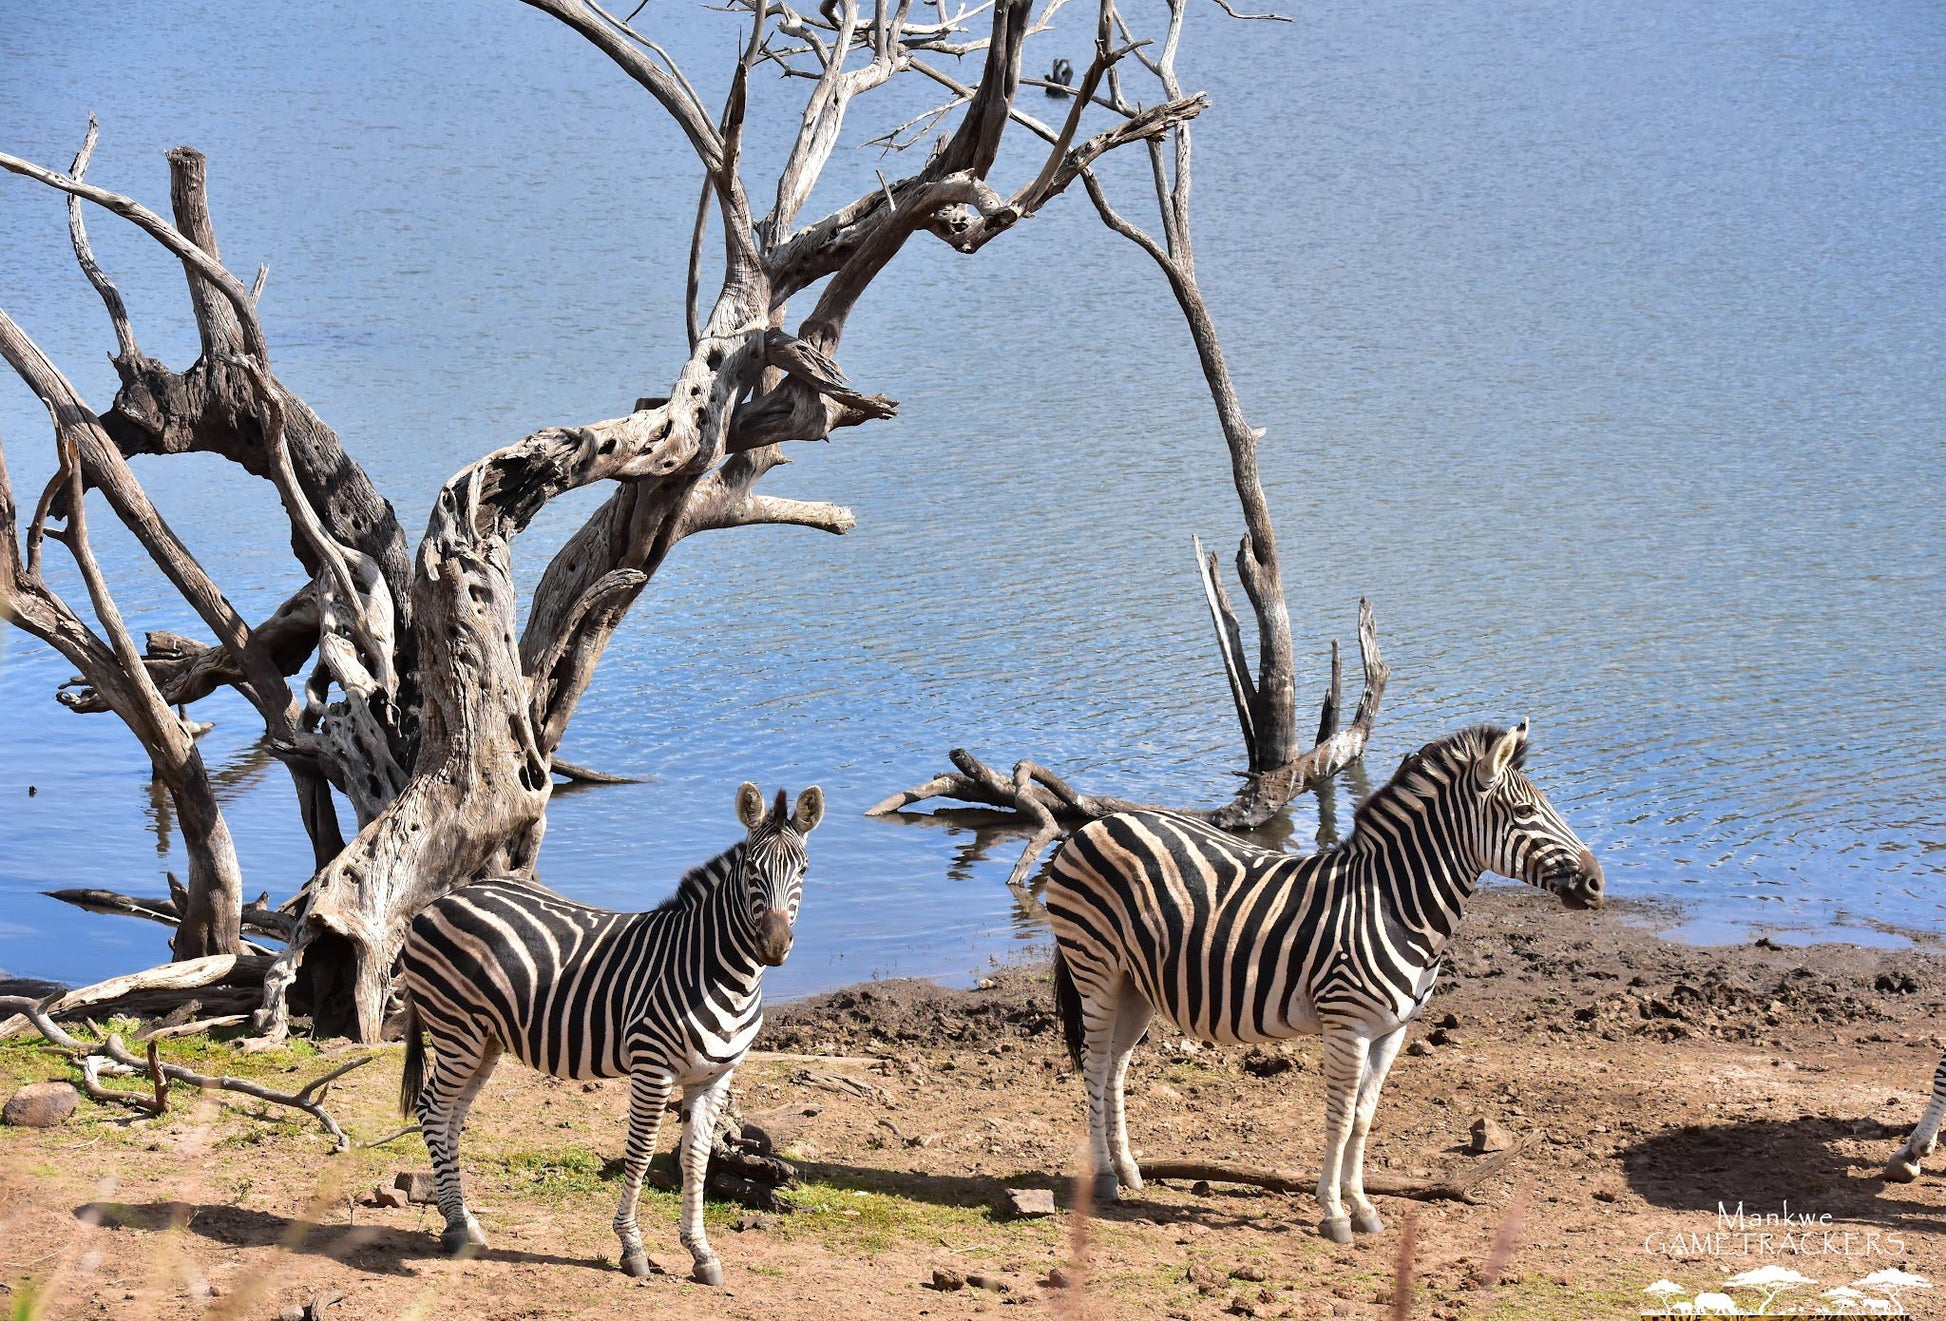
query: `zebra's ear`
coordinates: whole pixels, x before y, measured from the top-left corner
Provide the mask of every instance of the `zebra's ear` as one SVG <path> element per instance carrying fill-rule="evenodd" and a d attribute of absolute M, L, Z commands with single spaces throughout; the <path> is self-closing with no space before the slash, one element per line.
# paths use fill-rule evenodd
<path fill-rule="evenodd" d="M 824 802 L 821 789 L 815 785 L 805 789 L 799 796 L 791 818 L 792 827 L 801 835 L 807 835 L 820 823 L 824 810 Z"/>
<path fill-rule="evenodd" d="M 761 791 L 754 783 L 746 782 L 740 786 L 737 796 L 737 813 L 739 821 L 749 830 L 753 830 L 764 820 L 765 806 Z"/>
<path fill-rule="evenodd" d="M 1476 774 L 1481 790 L 1490 790 L 1499 784 L 1509 768 L 1519 766 L 1523 761 L 1528 735 L 1528 722 L 1524 719 L 1502 735 L 1476 763 Z"/>

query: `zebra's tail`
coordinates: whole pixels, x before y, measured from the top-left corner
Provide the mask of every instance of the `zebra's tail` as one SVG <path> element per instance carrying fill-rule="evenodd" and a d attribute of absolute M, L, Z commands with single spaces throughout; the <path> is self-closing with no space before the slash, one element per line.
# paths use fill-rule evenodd
<path fill-rule="evenodd" d="M 1069 1056 L 1078 1072 L 1084 1067 L 1085 1035 L 1081 997 L 1063 952 L 1057 943 L 1053 958 L 1053 976 L 1057 1015 L 1060 1020 Z"/>
<path fill-rule="evenodd" d="M 409 1119 L 415 1116 L 419 1097 L 424 1084 L 425 1062 L 426 1054 L 421 1020 L 416 1006 L 408 995 L 404 1028 L 405 1034 L 405 1051 L 400 1092 L 400 1109 L 403 1116 Z"/>

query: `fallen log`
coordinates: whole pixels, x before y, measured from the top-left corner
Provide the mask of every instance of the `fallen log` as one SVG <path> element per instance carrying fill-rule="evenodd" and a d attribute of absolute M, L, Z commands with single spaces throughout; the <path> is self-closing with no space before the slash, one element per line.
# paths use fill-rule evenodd
<path fill-rule="evenodd" d="M 131 916 L 175 927 L 180 926 L 182 920 L 179 908 L 174 899 L 163 900 L 133 896 L 95 887 L 85 887 L 43 891 L 44 895 L 94 913 Z M 291 917 L 267 906 L 267 894 L 242 909 L 241 929 L 281 941 L 288 941 L 293 924 Z"/>
<path fill-rule="evenodd" d="M 272 961 L 268 956 L 220 954 L 170 963 L 87 986 L 42 1001 L 50 1020 L 148 992 L 195 990 L 229 981 L 260 984 Z M 17 1012 L 0 1023 L 0 1041 L 14 1036 L 31 1026 L 29 1015 Z M 8 1002 L 35 1003 L 27 997 L 3 997 Z"/>
<path fill-rule="evenodd" d="M 646 783 L 649 778 L 602 771 L 576 763 L 565 761 L 557 756 L 551 760 L 551 768 L 553 772 L 576 784 L 605 785 Z"/>
<path fill-rule="evenodd" d="M 1363 1186 L 1367 1194 L 1425 1201 L 1448 1200 L 1477 1205 L 1476 1188 L 1527 1149 L 1532 1139 L 1523 1139 L 1506 1150 L 1427 1179 L 1398 1175 L 1379 1170 L 1366 1170 Z M 1145 1178 L 1242 1184 L 1285 1193 L 1312 1193 L 1317 1189 L 1317 1176 L 1287 1169 L 1233 1165 L 1193 1159 L 1159 1160 L 1143 1159 L 1140 1169 Z"/>
<path fill-rule="evenodd" d="M 370 1054 L 347 1062 L 312 1080 L 297 1092 L 281 1092 L 246 1079 L 204 1075 L 179 1065 L 160 1062 L 154 1037 L 146 1043 L 146 1058 L 131 1053 L 115 1033 L 99 1046 L 82 1042 L 58 1026 L 49 1016 L 54 998 L 36 1001 L 24 996 L 0 997 L 0 1013 L 17 1013 L 82 1071 L 84 1090 L 97 1101 L 121 1104 L 153 1116 L 166 1112 L 172 1083 L 182 1083 L 206 1091 L 225 1091 L 300 1110 L 315 1119 L 335 1141 L 334 1155 L 351 1150 L 351 1139 L 322 1105 L 331 1083 L 378 1057 Z M 144 1077 L 152 1084 L 153 1095 L 118 1092 L 100 1084 L 103 1071 L 115 1076 Z"/>

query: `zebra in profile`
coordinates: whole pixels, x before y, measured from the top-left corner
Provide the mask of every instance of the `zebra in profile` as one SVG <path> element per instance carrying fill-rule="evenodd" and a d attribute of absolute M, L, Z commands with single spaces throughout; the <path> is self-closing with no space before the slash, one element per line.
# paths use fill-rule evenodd
<path fill-rule="evenodd" d="M 1336 848 L 1310 857 L 1292 857 L 1253 846 L 1191 818 L 1150 810 L 1111 815 L 1079 829 L 1054 857 L 1044 899 L 1058 943 L 1053 964 L 1057 1005 L 1071 1055 L 1088 1088 L 1092 1160 L 1103 1196 L 1141 1189 L 1141 1174 L 1128 1146 L 1123 1089 L 1130 1056 L 1156 1013 L 1183 1035 L 1208 1042 L 1241 1043 L 1322 1034 L 1327 1092 L 1324 1166 L 1317 1192 L 1325 1236 L 1340 1243 L 1383 1226 L 1361 1183 L 1364 1147 L 1379 1093 L 1411 1021 L 1421 1013 L 1446 946 L 1483 871 L 1520 879 L 1558 895 L 1570 909 L 1598 908 L 1604 880 L 1598 862 L 1523 772 L 1528 726 L 1478 726 L 1434 742 L 1405 757 L 1393 778 L 1358 807 L 1352 833 Z"/>
<path fill-rule="evenodd" d="M 400 1109 L 417 1117 L 434 1164 L 438 1205 L 445 1220 L 441 1248 L 454 1254 L 486 1246 L 485 1236 L 463 1201 L 458 1142 L 470 1108 L 504 1050 L 552 1076 L 573 1079 L 630 1077 L 629 1123 L 620 1205 L 613 1222 L 625 1272 L 640 1278 L 650 1269 L 635 1215 L 640 1185 L 653 1154 L 666 1101 L 680 1087 L 683 1107 L 681 1241 L 694 1257 L 693 1279 L 710 1286 L 722 1283 L 722 1268 L 705 1235 L 702 1214 L 704 1177 L 716 1118 L 736 1067 L 762 1025 L 762 971 L 783 963 L 791 947 L 806 865 L 805 837 L 821 820 L 824 797 L 814 785 L 788 811 L 782 790 L 768 811 L 758 787 L 745 782 L 737 793 L 737 814 L 748 835 L 719 856 L 687 872 L 673 896 L 649 913 L 617 913 L 582 905 L 528 883 L 504 878 L 474 882 L 437 900 L 412 921 L 403 949 L 403 984 L 407 995 L 406 1050 Z M 436 1061 L 427 1078 L 422 1030 L 430 1037 Z"/>
<path fill-rule="evenodd" d="M 1887 1182 L 1907 1183 L 1915 1181 L 1921 1173 L 1920 1161 L 1933 1152 L 1937 1144 L 1942 1121 L 1946 1119 L 1946 1056 L 1943 1056 L 1935 1071 L 1930 1101 L 1911 1135 L 1888 1161 L 1883 1176 Z"/>

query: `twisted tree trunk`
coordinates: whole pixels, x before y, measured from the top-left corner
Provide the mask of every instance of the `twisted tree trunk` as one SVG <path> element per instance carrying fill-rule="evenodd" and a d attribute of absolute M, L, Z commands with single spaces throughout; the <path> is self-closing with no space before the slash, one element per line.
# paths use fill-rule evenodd
<path fill-rule="evenodd" d="M 189 886 L 162 920 L 179 920 L 178 952 L 239 939 L 241 881 L 188 727 L 168 709 L 229 685 L 262 715 L 268 745 L 288 764 L 314 854 L 314 873 L 257 933 L 289 940 L 267 973 L 261 1029 L 283 1034 L 294 1000 L 319 1030 L 376 1039 L 385 1020 L 392 970 L 406 922 L 429 901 L 481 874 L 533 874 L 544 834 L 554 753 L 615 629 L 678 542 L 697 532 L 771 522 L 842 534 L 854 520 L 841 506 L 758 494 L 756 483 L 785 460 L 780 446 L 892 416 L 895 401 L 854 388 L 834 361 L 852 308 L 911 238 L 930 234 L 960 252 L 975 253 L 1063 192 L 1106 151 L 1159 136 L 1204 108 L 1200 94 L 1113 112 L 1111 124 L 1083 137 L 1073 116 L 1026 184 L 1005 197 L 987 181 L 1014 110 L 1023 44 L 1037 27 L 1028 0 L 937 6 L 937 22 L 912 22 L 909 1 L 833 0 L 814 15 L 734 0 L 751 24 L 722 112 L 711 115 L 656 42 L 586 0 L 526 0 L 581 35 L 657 101 L 695 153 L 724 232 L 721 286 L 707 312 L 695 306 L 704 273 L 700 216 L 685 319 L 689 355 L 668 390 L 607 421 L 544 429 L 467 465 L 440 489 L 418 550 L 410 556 L 396 516 L 334 434 L 274 373 L 257 303 L 265 272 L 248 288 L 220 262 L 202 156 L 186 148 L 169 154 L 173 222 L 83 178 L 95 128 L 67 175 L 2 153 L 0 167 L 69 194 L 74 255 L 101 295 L 116 335 L 121 389 L 106 416 L 92 415 L 10 321 L 8 359 L 54 409 L 68 484 L 35 515 L 21 559 L 4 481 L 0 606 L 76 661 L 86 686 L 63 697 L 75 711 L 116 710 L 145 744 L 171 788 L 191 851 Z M 277 488 L 302 576 L 281 608 L 251 628 L 151 509 L 126 467 L 128 456 L 217 453 Z M 852 100 L 921 65 L 921 54 L 983 57 L 958 123 L 921 167 L 800 228 L 796 220 L 834 151 Z M 96 640 L 38 579 L 38 546 L 49 512 L 65 512 L 70 548 L 85 551 L 83 484 L 100 492 L 200 618 L 214 642 L 155 632 L 141 653 L 125 635 L 89 558 L 84 566 L 109 643 Z M 184 266 L 202 346 L 198 361 L 179 374 L 141 353 L 120 296 L 91 253 L 80 217 L 85 201 L 138 226 Z M 766 216 L 753 216 L 740 162 L 748 76 L 763 62 L 803 76 L 812 88 Z M 511 558 L 516 537 L 550 499 L 601 481 L 616 489 L 546 566 L 520 636 Z M 162 916 L 159 905 L 94 894 L 85 902 L 100 910 Z M 815 304 L 793 334 L 786 329 L 788 300 L 822 282 Z M 1131 46 L 1101 49 L 1083 84 L 1094 88 Z M 331 791 L 347 798 L 359 829 L 345 842 Z M 309 665 L 300 700 L 287 682 Z M 1096 0 L 1106 31 L 1113 0 Z"/>

